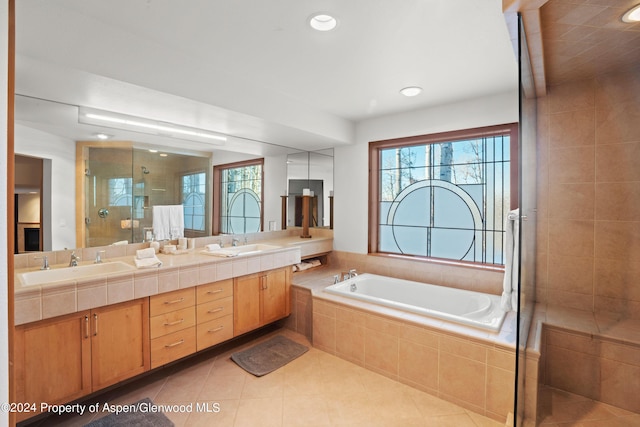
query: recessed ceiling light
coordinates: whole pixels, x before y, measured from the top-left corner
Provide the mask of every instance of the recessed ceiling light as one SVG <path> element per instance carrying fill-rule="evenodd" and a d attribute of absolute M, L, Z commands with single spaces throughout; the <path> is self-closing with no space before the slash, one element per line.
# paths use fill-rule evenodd
<path fill-rule="evenodd" d="M 168 157 L 168 154 L 166 153 L 160 153 L 159 156 L 162 157 Z"/>
<path fill-rule="evenodd" d="M 149 149 L 148 151 L 151 153 L 156 153 L 159 151 L 155 149 Z"/>
<path fill-rule="evenodd" d="M 309 25 L 314 29 L 318 31 L 330 31 L 337 27 L 338 22 L 337 19 L 332 16 L 325 13 L 316 13 L 309 18 Z"/>
<path fill-rule="evenodd" d="M 93 135 L 100 140 L 106 140 L 112 137 L 110 135 L 103 133 L 97 133 Z"/>
<path fill-rule="evenodd" d="M 640 4 L 638 4 L 625 13 L 622 17 L 622 21 L 627 23 L 631 23 L 640 22 Z"/>
<path fill-rule="evenodd" d="M 421 93 L 422 92 L 422 88 L 416 86 L 412 86 L 410 87 L 406 87 L 400 90 L 400 93 L 405 96 L 409 97 L 413 97 Z"/>

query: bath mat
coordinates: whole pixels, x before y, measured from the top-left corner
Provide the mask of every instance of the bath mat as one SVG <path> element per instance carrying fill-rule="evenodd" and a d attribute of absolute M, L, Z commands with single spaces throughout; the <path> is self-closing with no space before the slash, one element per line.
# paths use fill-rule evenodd
<path fill-rule="evenodd" d="M 166 417 L 162 412 L 155 412 L 151 411 L 153 404 L 149 398 L 146 398 L 126 407 L 140 407 L 141 410 L 135 410 L 131 412 L 112 413 L 106 416 L 93 421 L 85 425 L 85 427 L 174 427 L 173 422 Z"/>
<path fill-rule="evenodd" d="M 278 335 L 262 343 L 256 345 L 246 350 L 240 351 L 232 354 L 231 359 L 246 371 L 258 377 L 265 375 L 285 365 L 308 351 L 308 347 L 295 342 L 281 335 Z"/>

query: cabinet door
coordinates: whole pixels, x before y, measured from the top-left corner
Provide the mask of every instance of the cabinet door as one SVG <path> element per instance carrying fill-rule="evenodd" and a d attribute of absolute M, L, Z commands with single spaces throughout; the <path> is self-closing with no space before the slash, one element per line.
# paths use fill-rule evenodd
<path fill-rule="evenodd" d="M 91 392 L 91 344 L 89 326 L 89 312 L 87 311 L 16 327 L 15 332 L 15 356 L 16 402 L 44 402 L 55 404 L 71 401 Z M 36 415 L 33 413 L 19 413 L 17 417 L 18 421 Z"/>
<path fill-rule="evenodd" d="M 261 292 L 261 311 L 262 315 L 261 322 L 264 325 L 285 317 L 290 314 L 289 303 L 289 287 L 287 269 L 282 269 L 269 272 L 264 276 Z"/>
<path fill-rule="evenodd" d="M 234 279 L 234 308 L 233 312 L 234 320 L 234 336 L 237 336 L 257 328 L 261 326 L 260 305 L 260 299 L 262 280 L 262 276 L 258 274 L 253 274 Z"/>
<path fill-rule="evenodd" d="M 91 310 L 92 370 L 92 382 L 94 391 L 142 373 L 150 369 L 149 328 L 149 307 L 147 297 L 136 300 Z"/>

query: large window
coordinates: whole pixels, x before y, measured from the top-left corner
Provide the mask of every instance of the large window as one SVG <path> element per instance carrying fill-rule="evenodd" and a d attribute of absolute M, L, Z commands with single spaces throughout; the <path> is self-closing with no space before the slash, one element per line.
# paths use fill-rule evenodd
<path fill-rule="evenodd" d="M 184 215 L 185 229 L 196 231 L 205 231 L 205 217 L 206 195 L 206 172 L 198 172 L 181 176 L 181 193 Z"/>
<path fill-rule="evenodd" d="M 218 195 L 214 195 L 214 234 L 224 233 L 229 234 L 242 234 L 262 231 L 263 227 L 262 203 L 263 187 L 263 158 L 251 161 L 215 166 L 214 171 L 214 188 L 218 191 Z"/>
<path fill-rule="evenodd" d="M 489 127 L 370 143 L 370 210 L 370 252 L 498 265 L 504 264 L 504 226 L 508 211 L 517 205 L 517 161 L 510 161 L 517 158 L 517 124 Z"/>

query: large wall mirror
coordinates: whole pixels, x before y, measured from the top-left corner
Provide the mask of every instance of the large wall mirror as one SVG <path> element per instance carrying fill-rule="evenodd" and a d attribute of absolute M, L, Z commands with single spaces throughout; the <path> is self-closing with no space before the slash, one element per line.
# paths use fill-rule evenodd
<path fill-rule="evenodd" d="M 295 199 L 306 188 L 314 190 L 315 210 L 311 227 L 330 227 L 330 196 L 333 190 L 333 149 L 309 152 L 265 143 L 240 141 L 234 149 L 197 150 L 198 145 L 186 147 L 184 141 L 175 141 L 172 146 L 158 137 L 160 143 L 156 145 L 153 137 L 132 134 L 123 142 L 95 140 L 81 143 L 65 135 L 57 129 L 71 121 L 77 121 L 77 107 L 40 99 L 34 100 L 18 95 L 16 99 L 16 197 L 18 209 L 15 233 L 19 244 L 14 253 L 57 250 L 108 245 L 121 242 L 137 243 L 148 240 L 145 232 L 153 225 L 152 206 L 182 204 L 186 201 L 192 205 L 191 215 L 185 221 L 185 235 L 195 236 L 210 235 L 212 231 L 212 165 L 258 158 L 265 158 L 264 187 L 265 230 L 280 230 L 282 180 L 286 179 L 284 192 L 289 194 L 289 226 L 296 226 Z M 84 125 L 88 135 L 109 130 Z"/>

